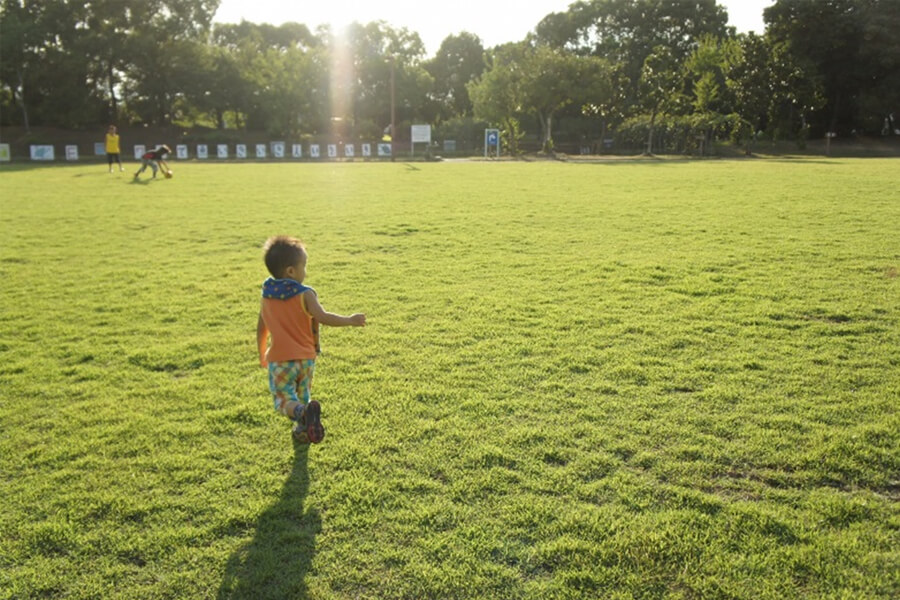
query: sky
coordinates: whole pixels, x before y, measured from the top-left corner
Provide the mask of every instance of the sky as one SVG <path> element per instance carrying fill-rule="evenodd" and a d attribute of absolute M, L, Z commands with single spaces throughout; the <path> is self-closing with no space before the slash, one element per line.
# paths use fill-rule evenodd
<path fill-rule="evenodd" d="M 405 27 L 418 33 L 425 43 L 427 56 L 433 56 L 446 36 L 466 31 L 478 35 L 485 47 L 491 47 L 505 42 L 522 40 L 548 13 L 565 11 L 574 0 L 310 0 L 221 0 L 214 22 L 237 23 L 243 20 L 276 25 L 290 21 L 306 24 L 313 32 L 319 25 L 330 24 L 336 30 L 352 22 L 366 23 L 381 20 L 397 28 Z M 762 16 L 763 9 L 773 4 L 773 0 L 718 0 L 718 4 L 726 8 L 732 25 L 740 32 L 754 31 L 760 34 L 764 31 Z"/>

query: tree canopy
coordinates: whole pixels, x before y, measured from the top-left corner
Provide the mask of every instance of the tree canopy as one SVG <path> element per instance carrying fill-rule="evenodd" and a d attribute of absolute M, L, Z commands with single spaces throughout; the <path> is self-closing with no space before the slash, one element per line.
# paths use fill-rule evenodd
<path fill-rule="evenodd" d="M 554 145 L 554 135 L 593 140 L 613 135 L 653 152 L 658 144 L 687 150 L 699 140 L 726 137 L 747 142 L 762 135 L 801 140 L 830 131 L 880 133 L 886 116 L 900 108 L 900 4 L 895 0 L 777 0 L 765 12 L 765 34 L 738 34 L 728 24 L 727 11 L 714 0 L 577 0 L 564 12 L 548 14 L 524 40 L 486 49 L 476 35 L 464 32 L 448 36 L 433 57 L 427 57 L 418 33 L 383 22 L 355 23 L 341 33 L 325 27 L 313 31 L 303 24 L 212 23 L 219 0 L 91 0 L 0 0 L 0 125 L 91 127 L 106 123 L 202 125 L 220 130 L 251 129 L 286 137 L 329 135 L 350 138 L 380 136 L 391 123 L 391 86 L 393 81 L 397 124 L 422 121 L 447 129 L 480 121 L 503 129 L 505 142 L 514 148 L 527 132 L 548 152 Z"/>

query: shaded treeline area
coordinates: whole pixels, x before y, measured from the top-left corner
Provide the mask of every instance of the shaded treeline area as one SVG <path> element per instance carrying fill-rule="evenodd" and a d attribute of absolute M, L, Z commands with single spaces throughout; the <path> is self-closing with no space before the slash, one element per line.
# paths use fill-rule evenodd
<path fill-rule="evenodd" d="M 527 137 L 549 151 L 561 140 L 599 147 L 614 142 L 650 152 L 664 150 L 693 151 L 716 140 L 729 139 L 750 149 L 759 138 L 804 141 L 831 131 L 843 134 L 890 135 L 899 125 L 890 121 L 900 98 L 900 3 L 896 0 L 778 0 L 764 12 L 765 34 L 738 34 L 727 25 L 728 15 L 714 0 L 580 0 L 561 13 L 548 14 L 524 40 L 486 49 L 478 37 L 465 31 L 447 36 L 434 56 L 428 57 L 418 33 L 383 22 L 355 23 L 344 32 L 322 27 L 313 31 L 303 24 L 212 23 L 219 0 L 78 0 L 0 0 L 0 125 L 85 129 L 105 124 L 204 127 L 216 130 L 262 131 L 279 138 L 297 139 L 326 135 L 348 140 L 379 138 L 390 131 L 392 86 L 397 140 L 408 136 L 410 122 L 433 123 L 438 138 L 478 141 L 486 125 L 501 127 L 504 143 L 514 153 Z"/>

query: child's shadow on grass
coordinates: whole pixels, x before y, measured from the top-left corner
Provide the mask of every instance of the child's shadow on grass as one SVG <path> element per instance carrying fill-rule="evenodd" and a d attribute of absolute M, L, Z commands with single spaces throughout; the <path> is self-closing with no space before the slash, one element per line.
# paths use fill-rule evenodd
<path fill-rule="evenodd" d="M 264 512 L 257 521 L 253 539 L 235 551 L 228 560 L 225 574 L 218 591 L 217 600 L 282 598 L 303 599 L 308 597 L 304 579 L 309 569 L 315 549 L 315 536 L 321 529 L 321 520 L 316 510 L 304 513 L 303 506 L 309 483 L 307 467 L 308 446 L 296 444 L 293 468 L 277 501 Z"/>

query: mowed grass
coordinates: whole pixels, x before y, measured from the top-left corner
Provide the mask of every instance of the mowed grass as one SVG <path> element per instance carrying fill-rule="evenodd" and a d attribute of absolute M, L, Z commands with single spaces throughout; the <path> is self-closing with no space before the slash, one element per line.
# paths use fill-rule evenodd
<path fill-rule="evenodd" d="M 896 598 L 900 593 L 900 201 L 897 160 L 703 161 L 699 162 L 355 164 L 175 164 L 175 179 L 130 184 L 130 173 L 108 175 L 104 165 L 0 168 L 0 598 L 484 598 L 749 598 Z M 366 329 L 325 329 L 312 393 L 322 404 L 327 440 L 317 447 L 294 448 L 286 419 L 275 414 L 254 346 L 260 284 L 266 275 L 259 247 L 273 233 L 297 234 L 310 248 L 308 278 L 327 310 L 368 313 Z"/>

